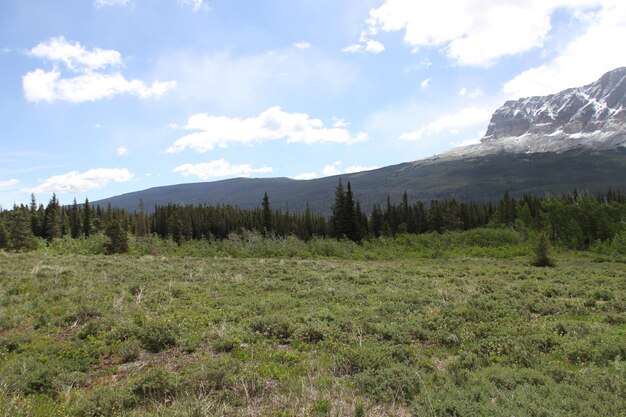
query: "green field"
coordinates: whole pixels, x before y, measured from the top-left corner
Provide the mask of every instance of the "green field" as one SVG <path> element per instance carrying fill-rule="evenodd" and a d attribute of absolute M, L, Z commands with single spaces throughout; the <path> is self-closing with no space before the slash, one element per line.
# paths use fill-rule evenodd
<path fill-rule="evenodd" d="M 308 244 L 295 240 L 198 243 L 179 249 L 132 243 L 130 255 L 112 256 L 71 254 L 63 244 L 25 254 L 0 252 L 0 416 L 15 416 L 331 416 L 626 416 L 626 265 L 624 259 L 584 252 L 556 252 L 556 268 L 531 267 L 532 249 L 522 241 L 504 241 L 485 246 L 467 233 L 438 238 L 417 237 L 380 240 L 362 245 L 322 240 Z"/>

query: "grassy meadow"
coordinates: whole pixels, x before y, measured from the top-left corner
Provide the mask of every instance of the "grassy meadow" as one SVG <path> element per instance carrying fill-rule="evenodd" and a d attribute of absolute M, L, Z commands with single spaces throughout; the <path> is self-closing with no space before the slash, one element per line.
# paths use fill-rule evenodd
<path fill-rule="evenodd" d="M 533 242 L 513 231 L 483 229 L 466 232 L 379 239 L 358 244 L 324 239 L 263 239 L 253 232 L 214 242 L 187 242 L 180 246 L 157 238 L 132 239 L 128 255 L 103 256 L 101 235 L 82 240 L 60 239 L 31 253 L 0 252 L 0 416 L 432 416 L 626 416 L 626 257 L 610 252 L 578 252 L 553 249 L 554 268 L 532 267 Z"/>

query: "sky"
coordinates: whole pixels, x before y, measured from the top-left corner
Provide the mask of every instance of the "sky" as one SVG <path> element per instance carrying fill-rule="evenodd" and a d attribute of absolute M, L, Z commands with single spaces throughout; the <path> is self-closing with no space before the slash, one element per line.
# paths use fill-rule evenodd
<path fill-rule="evenodd" d="M 486 130 L 491 114 L 507 100 L 552 93 L 593 82 L 606 72 L 626 64 L 626 3 L 622 0 L 269 0 L 1 0 L 0 15 L 0 206 L 5 209 L 30 201 L 31 192 L 45 205 L 54 192 L 63 204 L 103 198 L 157 186 L 240 177 L 286 177 L 302 180 L 365 170 L 429 157 L 456 147 L 478 142 Z"/>

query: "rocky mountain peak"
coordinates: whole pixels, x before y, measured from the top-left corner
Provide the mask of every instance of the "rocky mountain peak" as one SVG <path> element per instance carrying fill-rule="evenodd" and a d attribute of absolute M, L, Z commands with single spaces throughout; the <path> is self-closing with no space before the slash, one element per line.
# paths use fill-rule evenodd
<path fill-rule="evenodd" d="M 612 130 L 614 123 L 621 124 L 626 123 L 626 67 L 613 70 L 601 77 L 598 81 L 579 88 L 571 88 L 549 96 L 523 98 L 516 101 L 508 101 L 494 113 L 482 142 L 486 142 L 508 137 L 518 137 L 526 134 L 549 135 L 561 132 L 570 135 L 580 133 L 591 133 L 608 128 Z"/>
<path fill-rule="evenodd" d="M 558 93 L 546 96 L 536 96 L 507 101 L 493 114 L 485 134 L 480 144 L 454 149 L 433 159 L 454 159 L 502 152 L 521 153 L 558 152 L 579 148 L 596 149 L 614 149 L 621 146 L 626 146 L 626 67 L 621 67 L 606 73 L 597 81 L 581 87 L 567 89 Z"/>

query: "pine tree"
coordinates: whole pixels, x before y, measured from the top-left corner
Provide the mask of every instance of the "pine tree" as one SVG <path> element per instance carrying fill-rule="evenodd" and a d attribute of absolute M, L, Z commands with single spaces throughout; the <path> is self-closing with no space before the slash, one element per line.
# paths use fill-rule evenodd
<path fill-rule="evenodd" d="M 337 186 L 335 192 L 335 199 L 334 203 L 332 207 L 332 216 L 331 220 L 332 230 L 332 234 L 335 238 L 340 239 L 346 237 L 345 216 L 345 193 L 341 178 L 340 178 Z"/>
<path fill-rule="evenodd" d="M 272 222 L 272 216 L 269 199 L 266 191 L 262 201 L 262 221 L 263 231 L 265 236 L 269 236 L 273 233 Z"/>
<path fill-rule="evenodd" d="M 29 210 L 25 207 L 19 207 L 15 206 L 12 211 L 8 213 L 8 223 L 9 241 L 8 248 L 14 251 L 28 251 L 36 248 L 36 241 L 31 229 L 30 214 Z"/>
<path fill-rule="evenodd" d="M 549 242 L 546 234 L 542 232 L 538 238 L 536 250 L 536 257 L 534 261 L 533 260 L 533 265 L 539 267 L 554 267 L 554 262 L 549 256 L 548 252 L 549 246 Z"/>
<path fill-rule="evenodd" d="M 74 198 L 70 213 L 70 222 L 71 236 L 75 239 L 79 237 L 81 229 L 79 208 L 77 203 L 76 198 Z"/>
<path fill-rule="evenodd" d="M 139 204 L 139 209 L 140 211 L 136 220 L 135 229 L 135 234 L 140 237 L 145 236 L 148 232 L 148 221 L 147 217 L 145 213 L 145 207 L 142 199 L 140 199 Z"/>
<path fill-rule="evenodd" d="M 0 219 L 0 249 L 4 249 L 8 248 L 9 244 L 9 235 L 7 230 L 3 222 Z"/>
<path fill-rule="evenodd" d="M 85 237 L 89 237 L 91 233 L 92 227 L 92 212 L 91 208 L 89 204 L 89 201 L 86 197 L 83 209 L 83 233 Z"/>
<path fill-rule="evenodd" d="M 56 194 L 53 193 L 52 197 L 46 207 L 45 212 L 44 230 L 46 239 L 50 241 L 54 239 L 62 237 L 62 219 L 60 207 L 58 199 L 56 198 Z"/>
<path fill-rule="evenodd" d="M 41 216 L 39 212 L 38 213 L 38 208 L 35 195 L 32 192 L 31 197 L 30 209 L 31 221 L 31 229 L 32 233 L 36 236 L 42 237 L 41 222 L 42 224 Z"/>
<path fill-rule="evenodd" d="M 107 245 L 107 251 L 109 254 L 124 253 L 128 252 L 129 247 L 128 244 L 128 236 L 126 232 L 122 227 L 118 220 L 112 220 L 108 226 L 106 230 L 106 235 L 109 239 L 109 243 Z"/>

